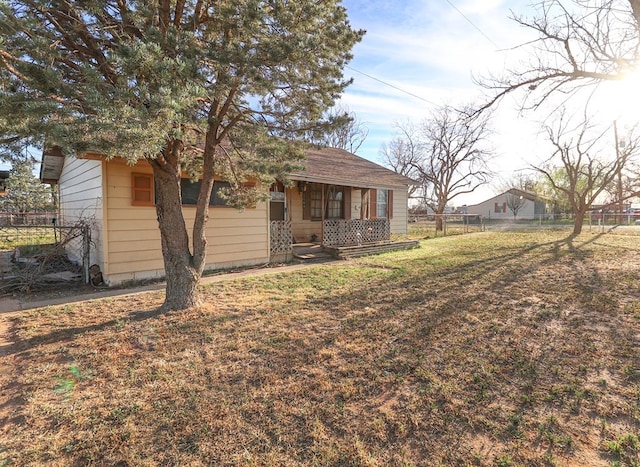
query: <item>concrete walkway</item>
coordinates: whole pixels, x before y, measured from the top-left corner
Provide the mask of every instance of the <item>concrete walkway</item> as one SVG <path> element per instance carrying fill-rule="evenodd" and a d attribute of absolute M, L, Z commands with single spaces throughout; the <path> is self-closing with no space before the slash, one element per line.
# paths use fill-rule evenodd
<path fill-rule="evenodd" d="M 166 282 L 159 282 L 153 284 L 128 288 L 98 289 L 94 292 L 78 294 L 40 300 L 30 300 L 26 297 L 14 297 L 0 298 L 0 316 L 10 313 L 37 308 L 112 297 L 132 295 L 165 289 Z M 203 277 L 200 283 L 203 285 L 245 277 L 270 275 L 295 271 L 329 262 L 327 259 L 322 261 L 308 262 L 297 264 L 246 269 L 236 272 L 232 272 Z"/>

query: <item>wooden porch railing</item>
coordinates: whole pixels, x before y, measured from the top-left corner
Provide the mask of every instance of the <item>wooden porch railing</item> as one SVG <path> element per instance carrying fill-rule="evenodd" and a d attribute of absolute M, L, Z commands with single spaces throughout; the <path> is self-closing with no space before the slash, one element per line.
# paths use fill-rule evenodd
<path fill-rule="evenodd" d="M 390 221 L 387 219 L 353 219 L 349 220 L 325 220 L 323 224 L 323 246 L 331 247 L 340 246 L 359 245 L 390 240 Z"/>

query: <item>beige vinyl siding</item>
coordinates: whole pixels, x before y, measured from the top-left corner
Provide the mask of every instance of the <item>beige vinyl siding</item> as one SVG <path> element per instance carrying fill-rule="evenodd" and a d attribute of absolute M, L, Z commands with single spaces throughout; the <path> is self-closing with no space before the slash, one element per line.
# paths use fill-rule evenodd
<path fill-rule="evenodd" d="M 108 228 L 108 262 L 105 273 L 110 284 L 115 284 L 125 281 L 164 277 L 164 265 L 161 250 L 161 243 L 155 208 L 147 206 L 132 206 L 132 198 L 131 173 L 152 173 L 150 167 L 141 164 L 133 168 L 117 162 L 108 162 L 107 166 Z M 269 252 L 267 204 L 261 203 L 255 208 L 239 211 L 233 208 L 221 207 L 210 207 L 206 233 L 208 241 L 206 269 L 220 269 L 267 263 L 269 259 Z M 191 233 L 196 207 L 184 206 L 183 210 L 188 231 Z"/>
<path fill-rule="evenodd" d="M 392 234 L 406 235 L 408 231 L 408 196 L 407 189 L 403 187 L 404 188 L 397 188 L 393 189 L 393 215 L 391 221 L 390 229 Z"/>
<path fill-rule="evenodd" d="M 287 189 L 288 195 L 287 201 L 288 219 L 292 220 L 292 233 L 295 242 L 300 243 L 310 242 L 312 235 L 316 236 L 319 242 L 322 238 L 322 222 L 318 220 L 303 220 L 303 196 L 296 187 L 293 189 Z"/>
<path fill-rule="evenodd" d="M 89 160 L 66 156 L 59 180 L 60 225 L 71 226 L 81 221 L 88 223 L 91 227 L 91 238 L 93 245 L 90 254 L 90 264 L 96 263 L 101 265 L 103 261 L 102 250 L 101 246 L 103 239 L 101 235 L 104 220 L 103 216 L 102 163 L 98 160 Z M 70 260 L 81 263 L 82 259 L 82 245 L 77 242 L 66 249 Z"/>

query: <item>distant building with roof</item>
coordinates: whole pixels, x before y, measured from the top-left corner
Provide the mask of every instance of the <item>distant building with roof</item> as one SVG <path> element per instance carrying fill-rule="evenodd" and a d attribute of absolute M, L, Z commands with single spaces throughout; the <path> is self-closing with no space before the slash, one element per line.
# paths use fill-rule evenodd
<path fill-rule="evenodd" d="M 508 219 L 514 220 L 536 219 L 546 214 L 546 205 L 545 201 L 533 192 L 512 188 L 480 203 L 467 206 L 467 213 L 481 215 L 486 218 L 495 219 Z"/>

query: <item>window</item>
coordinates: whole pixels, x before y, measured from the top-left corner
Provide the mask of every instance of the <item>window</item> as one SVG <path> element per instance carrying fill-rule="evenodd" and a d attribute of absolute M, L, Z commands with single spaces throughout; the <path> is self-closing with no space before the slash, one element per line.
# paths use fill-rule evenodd
<path fill-rule="evenodd" d="M 376 208 L 376 218 L 388 218 L 388 201 L 389 199 L 388 194 L 388 190 L 382 189 L 377 189 Z"/>
<path fill-rule="evenodd" d="M 327 219 L 344 219 L 344 191 L 342 187 L 330 186 L 327 193 Z"/>
<path fill-rule="evenodd" d="M 310 220 L 335 219 L 345 219 L 345 205 L 349 205 L 350 201 L 348 200 L 350 192 L 346 192 L 344 187 L 331 185 L 324 185 L 311 183 L 305 186 L 305 190 L 302 194 L 303 212 L 303 220 Z"/>
<path fill-rule="evenodd" d="M 277 182 L 272 184 L 270 188 L 270 204 L 269 208 L 270 216 L 270 221 L 284 221 L 286 217 L 285 212 L 286 198 L 285 193 L 284 186 L 281 182 Z"/>
<path fill-rule="evenodd" d="M 141 206 L 153 206 L 155 201 L 153 181 L 153 175 L 149 174 L 132 173 L 132 205 Z"/>
<path fill-rule="evenodd" d="M 309 201 L 310 215 L 312 220 L 318 220 L 322 219 L 322 195 L 321 186 L 313 184 L 309 193 Z"/>
<path fill-rule="evenodd" d="M 188 179 L 181 179 L 182 205 L 196 205 L 201 184 L 201 181 L 192 181 Z M 223 188 L 227 189 L 231 187 L 230 183 L 215 180 L 209 204 L 211 206 L 228 206 L 227 201 L 221 197 L 220 193 Z"/>

